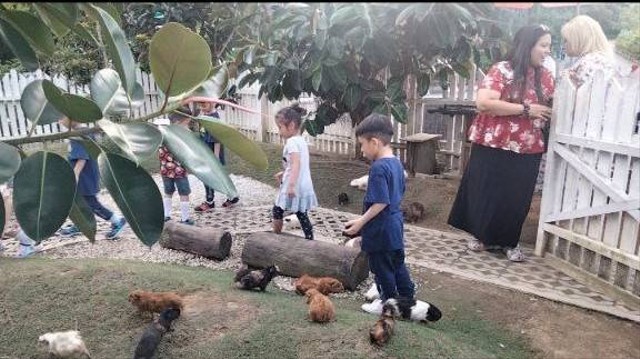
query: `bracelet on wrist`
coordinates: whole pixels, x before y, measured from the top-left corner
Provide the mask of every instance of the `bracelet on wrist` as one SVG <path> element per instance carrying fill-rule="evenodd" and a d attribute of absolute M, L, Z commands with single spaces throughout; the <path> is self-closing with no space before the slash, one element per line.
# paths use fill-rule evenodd
<path fill-rule="evenodd" d="M 529 117 L 530 113 L 530 105 L 526 103 L 523 103 L 523 110 L 522 114 L 526 117 Z"/>

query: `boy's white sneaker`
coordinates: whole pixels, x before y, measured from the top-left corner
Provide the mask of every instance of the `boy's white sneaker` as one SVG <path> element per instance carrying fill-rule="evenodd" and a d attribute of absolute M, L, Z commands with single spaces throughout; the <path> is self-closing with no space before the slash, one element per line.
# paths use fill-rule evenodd
<path fill-rule="evenodd" d="M 368 301 L 372 301 L 380 298 L 379 291 L 378 293 L 377 287 L 375 283 L 373 283 L 369 290 L 365 293 L 365 297 Z"/>
<path fill-rule="evenodd" d="M 378 299 L 375 299 L 374 301 L 370 303 L 366 303 L 361 306 L 361 309 L 366 312 L 373 314 L 380 315 L 382 314 L 383 305 L 382 300 Z"/>

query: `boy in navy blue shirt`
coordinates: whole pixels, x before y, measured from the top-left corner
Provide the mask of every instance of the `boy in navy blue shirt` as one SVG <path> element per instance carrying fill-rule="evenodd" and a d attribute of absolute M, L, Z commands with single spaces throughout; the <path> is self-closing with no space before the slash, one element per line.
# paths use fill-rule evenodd
<path fill-rule="evenodd" d="M 223 166 L 225 165 L 225 150 L 223 145 L 216 138 L 203 128 L 201 128 L 201 137 L 209 149 L 210 148 Z M 215 208 L 214 197 L 215 199 L 215 193 L 214 189 L 204 184 L 206 199 L 200 205 L 195 208 L 195 211 L 199 213 L 207 212 L 214 208 Z M 208 116 L 219 119 L 220 117 L 216 107 L 214 108 L 213 102 L 200 102 L 196 104 L 199 107 L 200 115 Z M 239 197 L 235 197 L 232 199 L 228 199 L 221 205 L 226 208 L 234 206 L 239 201 Z"/>
<path fill-rule="evenodd" d="M 384 301 L 390 298 L 405 298 L 413 301 L 415 288 L 405 264 L 403 236 L 403 215 L 401 209 L 401 203 L 405 190 L 404 168 L 401 163 L 394 155 L 390 146 L 393 130 L 390 119 L 384 115 L 372 113 L 356 129 L 356 134 L 364 156 L 373 161 L 370 169 L 367 190 L 363 202 L 363 215 L 357 219 L 347 222 L 345 233 L 351 237 L 361 233 L 362 239 L 361 249 L 368 254 L 370 271 L 374 274 L 380 298 L 362 306 L 362 310 L 380 315 Z"/>
<path fill-rule="evenodd" d="M 73 169 L 77 182 L 77 195 L 81 195 L 96 216 L 111 222 L 111 229 L 105 237 L 110 240 L 116 239 L 125 226 L 126 222 L 125 218 L 117 215 L 100 203 L 97 196 L 100 191 L 100 175 L 97 161 L 91 158 L 83 145 L 80 141 L 74 139 L 70 139 L 69 144 L 69 152 L 68 159 Z M 60 230 L 61 235 L 67 237 L 74 236 L 81 233 L 77 226 L 72 224 Z M 68 128 L 75 129 L 78 127 L 78 123 L 65 118 L 59 121 L 62 125 Z"/>

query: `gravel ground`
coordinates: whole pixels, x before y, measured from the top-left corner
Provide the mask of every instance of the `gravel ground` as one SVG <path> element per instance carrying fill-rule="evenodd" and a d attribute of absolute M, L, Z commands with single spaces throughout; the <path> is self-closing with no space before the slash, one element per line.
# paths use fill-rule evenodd
<path fill-rule="evenodd" d="M 104 240 L 104 235 L 110 228 L 110 224 L 98 218 L 98 233 L 94 244 L 89 243 L 87 239 L 82 235 L 70 238 L 55 235 L 38 245 L 39 252 L 35 255 L 50 258 L 101 258 L 134 260 L 161 263 L 167 263 L 197 267 L 204 267 L 216 270 L 230 270 L 234 271 L 241 266 L 241 253 L 245 240 L 250 233 L 234 233 L 230 256 L 226 259 L 221 261 L 209 259 L 185 252 L 163 248 L 158 243 L 149 248 L 136 238 L 130 228 L 125 228 L 117 241 Z M 247 177 L 230 175 L 239 193 L 240 201 L 236 207 L 252 207 L 267 206 L 272 204 L 277 193 L 276 188 Z M 204 200 L 204 187 L 198 179 L 190 175 L 190 180 L 192 193 L 190 199 L 193 208 Z M 363 281 L 356 291 L 333 295 L 337 297 L 348 297 L 362 299 L 364 294 L 371 285 L 372 281 L 371 275 L 367 280 Z M 13 239 L 2 240 L 5 248 L 0 254 L 2 256 L 12 257 L 17 253 L 18 243 Z M 293 282 L 295 278 L 281 276 L 274 279 L 274 284 L 282 290 L 293 291 Z M 105 189 L 99 196 L 100 201 L 109 208 L 117 209 L 116 204 Z M 210 213 L 200 214 L 192 213 L 196 224 L 210 222 Z M 177 194 L 174 196 L 172 218 L 179 218 L 179 206 Z M 225 199 L 224 195 L 216 194 L 216 211 L 223 211 L 228 209 L 220 208 Z M 161 178 L 156 173 L 153 177 L 157 184 L 162 188 Z M 270 223 L 265 223 L 265 230 L 270 229 Z M 291 230 L 296 233 L 301 231 Z"/>

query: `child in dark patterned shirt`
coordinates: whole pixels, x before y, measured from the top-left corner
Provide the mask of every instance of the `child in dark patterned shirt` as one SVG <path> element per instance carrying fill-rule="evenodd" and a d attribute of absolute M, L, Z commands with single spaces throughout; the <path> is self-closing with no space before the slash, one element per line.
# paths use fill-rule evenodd
<path fill-rule="evenodd" d="M 164 188 L 164 196 L 163 200 L 165 221 L 171 220 L 172 200 L 173 194 L 177 188 L 180 198 L 180 205 L 181 223 L 193 225 L 194 223 L 190 216 L 190 196 L 191 191 L 187 172 L 181 163 L 174 158 L 174 156 L 164 144 L 159 149 L 160 170 Z M 187 115 L 192 115 L 188 107 L 184 107 L 177 110 L 181 113 L 175 112 L 169 115 L 170 124 L 177 124 L 188 128 L 191 120 Z"/>

